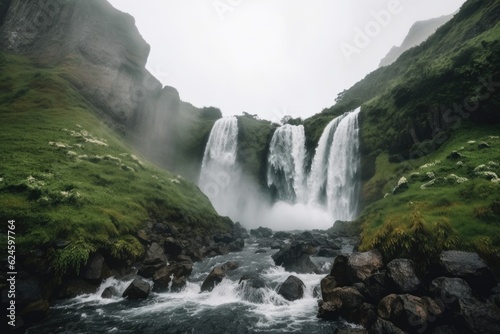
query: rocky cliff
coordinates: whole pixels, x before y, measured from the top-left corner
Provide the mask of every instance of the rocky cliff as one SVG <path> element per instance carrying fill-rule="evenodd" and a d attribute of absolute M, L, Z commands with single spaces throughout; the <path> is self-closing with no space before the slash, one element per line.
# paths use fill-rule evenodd
<path fill-rule="evenodd" d="M 41 1 L 3 0 L 0 6 L 0 50 L 30 57 L 42 67 L 58 67 L 62 74 L 95 108 L 104 122 L 125 134 L 154 161 L 170 169 L 181 173 L 193 179 L 197 177 L 202 152 L 182 157 L 172 147 L 190 145 L 203 146 L 213 120 L 222 116 L 211 108 L 199 109 L 181 101 L 178 93 L 173 87 L 164 87 L 145 67 L 151 49 L 137 29 L 133 17 L 117 10 L 104 0 L 77 1 L 73 0 L 47 0 Z M 197 137 L 186 140 L 185 135 L 196 126 Z"/>

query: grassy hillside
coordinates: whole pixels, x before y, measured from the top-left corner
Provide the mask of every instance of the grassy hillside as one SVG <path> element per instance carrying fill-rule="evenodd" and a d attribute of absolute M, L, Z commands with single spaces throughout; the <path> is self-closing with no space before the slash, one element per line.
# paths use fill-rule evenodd
<path fill-rule="evenodd" d="M 330 120 L 344 112 L 361 105 L 360 127 L 363 182 L 361 197 L 364 208 L 360 220 L 364 227 L 361 249 L 379 247 L 387 258 L 406 255 L 424 263 L 444 248 L 474 249 L 486 255 L 492 255 L 500 250 L 500 213 L 498 207 L 500 199 L 500 186 L 498 182 L 500 155 L 499 139 L 500 101 L 500 1 L 468 0 L 458 14 L 424 43 L 407 51 L 392 65 L 378 69 L 338 96 L 336 105 L 304 121 L 309 151 L 313 150 L 324 128 Z M 391 195 L 402 176 L 409 181 L 409 189 L 397 194 Z M 484 149 L 477 147 L 482 141 L 490 146 Z M 453 151 L 457 151 L 456 159 L 447 158 Z"/>
<path fill-rule="evenodd" d="M 76 269 L 85 262 L 90 252 L 103 247 L 116 257 L 131 260 L 141 255 L 142 249 L 132 234 L 146 221 L 156 219 L 181 228 L 200 232 L 228 228 L 226 220 L 218 216 L 208 200 L 195 185 L 178 176 L 169 173 L 143 160 L 139 153 L 135 152 L 118 136 L 101 122 L 92 108 L 60 74 L 65 71 L 60 68 L 36 68 L 26 58 L 0 53 L 0 150 L 2 154 L 0 161 L 0 219 L 4 221 L 15 219 L 18 253 L 30 254 L 39 247 L 46 250 L 52 264 L 60 274 Z M 71 245 L 61 250 L 55 250 L 54 245 L 57 241 L 70 241 Z"/>

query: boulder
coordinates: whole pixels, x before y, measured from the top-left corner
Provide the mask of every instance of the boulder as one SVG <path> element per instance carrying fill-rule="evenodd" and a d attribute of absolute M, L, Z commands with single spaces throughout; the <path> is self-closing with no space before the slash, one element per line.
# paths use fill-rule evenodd
<path fill-rule="evenodd" d="M 333 249 L 329 247 L 321 247 L 316 255 L 316 256 L 320 257 L 324 257 L 333 258 L 341 254 L 341 252 L 337 250 Z"/>
<path fill-rule="evenodd" d="M 462 154 L 457 151 L 452 151 L 447 157 L 448 159 L 453 160 L 458 160 L 462 158 L 463 156 Z"/>
<path fill-rule="evenodd" d="M 361 231 L 361 227 L 359 223 L 355 222 L 345 221 L 336 221 L 332 227 L 327 230 L 328 234 L 335 237 L 359 237 Z"/>
<path fill-rule="evenodd" d="M 476 291 L 482 295 L 488 295 L 492 288 L 496 285 L 496 281 L 491 271 L 483 260 L 479 256 L 477 253 L 458 251 L 443 251 L 440 256 L 440 265 L 444 276 L 462 278 L 467 282 L 474 291 Z"/>
<path fill-rule="evenodd" d="M 213 240 L 217 243 L 221 242 L 227 244 L 228 244 L 234 241 L 235 240 L 233 236 L 231 234 L 227 233 L 226 234 L 216 235 L 213 236 Z"/>
<path fill-rule="evenodd" d="M 395 259 L 387 264 L 387 276 L 391 285 L 392 285 L 397 293 L 409 293 L 417 291 L 420 287 L 421 283 L 415 272 L 415 265 L 413 261 L 406 259 Z"/>
<path fill-rule="evenodd" d="M 379 318 L 378 318 L 376 322 L 368 329 L 370 329 L 370 333 L 374 333 L 395 334 L 406 334 L 404 331 L 392 323 L 386 320 Z"/>
<path fill-rule="evenodd" d="M 431 295 L 438 300 L 447 308 L 453 305 L 460 299 L 471 298 L 472 296 L 472 290 L 465 280 L 458 278 L 441 277 L 433 280 L 430 284 L 428 290 Z"/>
<path fill-rule="evenodd" d="M 165 239 L 164 244 L 164 252 L 170 259 L 170 257 L 175 258 L 182 253 L 184 247 L 183 246 L 180 242 L 171 237 L 169 237 Z"/>
<path fill-rule="evenodd" d="M 112 276 L 111 270 L 109 268 L 101 253 L 93 253 L 89 258 L 86 265 L 83 268 L 80 273 L 80 277 L 90 280 L 100 280 L 105 279 Z"/>
<path fill-rule="evenodd" d="M 228 244 L 228 250 L 231 252 L 235 252 L 243 250 L 245 244 L 243 239 L 241 238 L 239 238 L 235 240 Z"/>
<path fill-rule="evenodd" d="M 272 255 L 272 257 L 276 265 L 284 267 L 286 271 L 292 272 L 303 273 L 313 273 L 318 272 L 318 268 L 316 266 L 311 260 L 309 254 L 310 250 L 310 246 L 303 243 L 296 243 L 291 245 L 287 246 L 278 252 Z"/>
<path fill-rule="evenodd" d="M 154 259 L 156 260 L 149 260 L 145 261 L 138 271 L 137 274 L 142 277 L 147 278 L 152 278 L 155 274 L 158 271 L 165 267 L 166 267 L 166 263 L 158 259 Z"/>
<path fill-rule="evenodd" d="M 403 176 L 404 177 L 401 177 L 396 186 L 393 190 L 392 193 L 395 195 L 401 193 L 405 191 L 409 188 L 409 183 L 407 179 Z"/>
<path fill-rule="evenodd" d="M 483 303 L 473 298 L 458 299 L 459 308 L 458 313 L 459 324 L 471 333 L 500 333 L 500 309 L 496 305 Z"/>
<path fill-rule="evenodd" d="M 125 290 L 123 293 L 123 298 L 127 298 L 132 300 L 145 299 L 147 298 L 150 292 L 151 288 L 148 282 L 147 282 L 143 279 L 139 278 L 135 278 L 129 285 Z"/>
<path fill-rule="evenodd" d="M 167 291 L 169 287 L 171 280 L 172 273 L 171 269 L 173 268 L 164 266 L 158 270 L 155 271 L 152 277 L 153 283 L 153 290 L 154 292 L 158 292 Z"/>
<path fill-rule="evenodd" d="M 290 239 L 292 236 L 292 234 L 288 232 L 278 231 L 277 233 L 276 231 L 272 237 L 275 239 L 282 240 Z"/>
<path fill-rule="evenodd" d="M 356 310 L 364 303 L 364 299 L 360 292 L 351 287 L 341 287 L 333 289 L 330 300 L 321 304 L 319 314 L 318 312 L 318 317 L 328 320 L 335 320 L 340 316 L 349 321 L 353 321 L 356 317 Z"/>
<path fill-rule="evenodd" d="M 290 301 L 294 301 L 303 297 L 305 284 L 297 277 L 292 275 L 287 278 L 287 280 L 279 287 L 278 293 L 286 299 Z"/>
<path fill-rule="evenodd" d="M 201 286 L 201 292 L 209 292 L 213 290 L 215 286 L 219 284 L 226 275 L 227 271 L 234 270 L 238 268 L 238 263 L 234 262 L 227 262 L 222 265 L 216 266 L 209 274 L 204 281 Z"/>
<path fill-rule="evenodd" d="M 263 279 L 258 275 L 252 274 L 248 274 L 242 276 L 239 281 L 239 284 L 243 283 L 241 282 L 246 282 L 246 286 L 247 285 L 255 289 L 257 289 L 264 288 L 266 285 L 264 279 Z"/>
<path fill-rule="evenodd" d="M 259 228 L 250 230 L 250 235 L 254 237 L 260 238 L 264 237 L 265 238 L 270 237 L 273 235 L 273 231 L 270 228 L 260 227 Z"/>
<path fill-rule="evenodd" d="M 443 311 L 441 309 L 431 298 L 422 298 L 408 294 L 399 295 L 391 294 L 380 301 L 378 308 L 378 313 L 380 317 L 391 322 L 400 328 L 411 333 L 420 333 L 427 329 L 429 325 L 433 323 L 436 319 L 441 316 Z"/>
<path fill-rule="evenodd" d="M 384 297 L 388 295 L 390 291 L 389 284 L 386 271 L 384 270 L 374 274 L 363 281 L 365 287 L 361 291 L 362 293 L 368 301 L 376 304 Z"/>
<path fill-rule="evenodd" d="M 111 287 L 107 287 L 103 292 L 102 291 L 101 298 L 106 299 L 110 299 L 116 296 L 119 296 L 119 291 L 113 286 L 109 286 Z"/>
<path fill-rule="evenodd" d="M 321 280 L 321 287 L 322 299 L 327 302 L 332 300 L 333 298 L 333 290 L 337 287 L 337 283 L 334 277 L 329 275 L 328 275 Z"/>
<path fill-rule="evenodd" d="M 266 253 L 268 252 L 264 249 L 257 249 L 259 250 L 255 251 L 255 254 L 261 254 Z"/>
<path fill-rule="evenodd" d="M 187 285 L 187 281 L 186 277 L 182 276 L 184 277 L 174 277 L 174 279 L 172 281 L 171 288 L 171 292 L 179 292 Z"/>
<path fill-rule="evenodd" d="M 371 251 L 362 253 L 344 254 L 337 256 L 334 262 L 331 273 L 330 275 L 334 277 L 337 282 L 338 286 L 349 286 L 355 283 L 363 281 L 377 272 L 383 267 L 382 257 L 378 251 L 373 250 Z"/>
<path fill-rule="evenodd" d="M 145 260 L 160 260 L 166 263 L 168 262 L 167 256 L 165 255 L 163 247 L 161 247 L 159 243 L 155 242 L 154 242 L 147 248 Z"/>
<path fill-rule="evenodd" d="M 67 281 L 64 287 L 61 292 L 63 293 L 58 297 L 65 298 L 74 298 L 80 295 L 87 294 L 91 294 L 95 293 L 98 287 L 97 285 L 92 284 L 86 280 L 77 278 L 78 279 L 71 279 Z"/>

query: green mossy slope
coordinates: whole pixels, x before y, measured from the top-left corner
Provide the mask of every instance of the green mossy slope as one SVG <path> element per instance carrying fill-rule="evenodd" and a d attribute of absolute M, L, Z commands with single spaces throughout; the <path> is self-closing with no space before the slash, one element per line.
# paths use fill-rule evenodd
<path fill-rule="evenodd" d="M 95 111 L 60 74 L 65 69 L 57 68 L 37 68 L 26 58 L 5 54 L 0 54 L 0 173 L 0 219 L 4 221 L 15 219 L 18 254 L 31 254 L 38 248 L 46 250 L 52 264 L 61 275 L 79 268 L 84 263 L 91 252 L 99 248 L 107 250 L 118 258 L 126 258 L 129 262 L 141 255 L 142 247 L 132 235 L 147 220 L 164 221 L 180 229 L 190 229 L 195 233 L 228 229 L 228 221 L 218 216 L 208 199 L 191 182 L 148 163 L 100 120 Z M 55 250 L 54 244 L 60 240 L 70 241 L 71 245 L 62 250 Z"/>

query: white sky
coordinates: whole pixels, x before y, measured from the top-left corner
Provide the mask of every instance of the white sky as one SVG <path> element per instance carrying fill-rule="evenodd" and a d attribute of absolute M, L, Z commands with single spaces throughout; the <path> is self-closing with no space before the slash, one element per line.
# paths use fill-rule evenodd
<path fill-rule="evenodd" d="M 370 72 L 374 70 L 393 45 L 400 45 L 414 22 L 454 13 L 466 0 L 254 0 L 108 0 L 113 6 L 134 16 L 139 30 L 144 38 L 152 47 L 147 67 L 163 84 L 175 87 L 180 93 L 182 99 L 198 107 L 213 106 L 220 108 L 225 116 L 240 114 L 244 111 L 276 122 L 284 115 L 308 117 L 334 104 L 334 100 L 339 92 L 350 87 Z M 349 44 L 354 46 L 357 29 L 370 31 L 369 45 L 358 48 L 358 54 L 352 54 L 349 62 L 340 47 Z M 373 12 L 387 11 L 393 9 L 390 19 L 383 26 L 374 19 Z"/>

